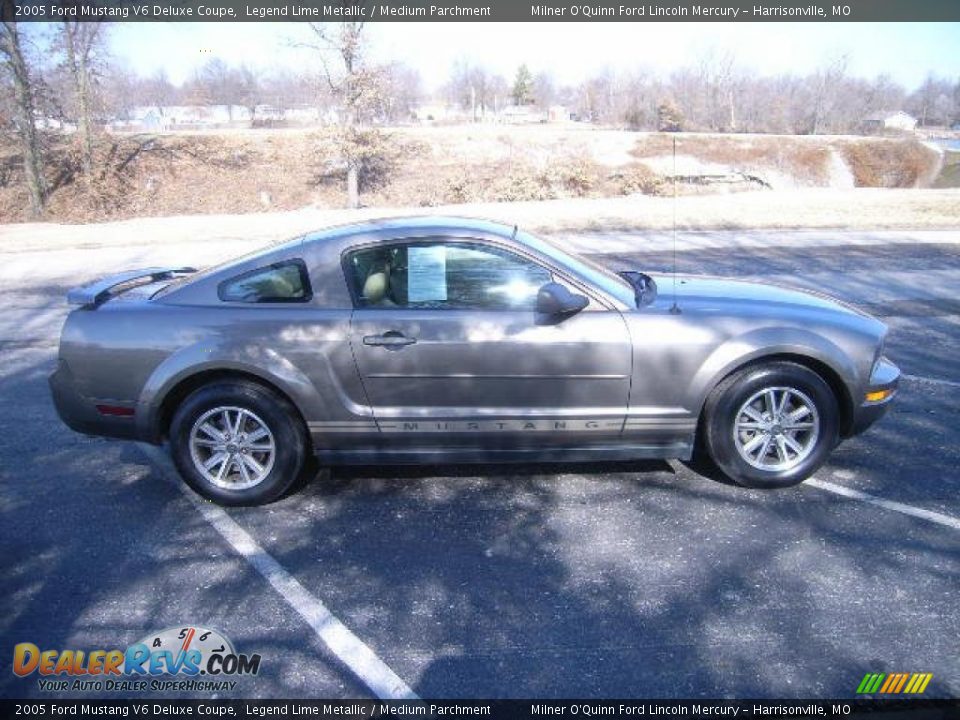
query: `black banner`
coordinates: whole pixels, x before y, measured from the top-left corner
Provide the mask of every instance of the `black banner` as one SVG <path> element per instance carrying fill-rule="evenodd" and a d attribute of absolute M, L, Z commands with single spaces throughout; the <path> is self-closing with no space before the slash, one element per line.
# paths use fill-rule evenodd
<path fill-rule="evenodd" d="M 902 701 L 850 700 L 648 700 L 423 700 L 417 701 L 321 700 L 35 700 L 0 700 L 0 718 L 40 718 L 137 717 L 150 718 L 193 717 L 238 719 L 284 717 L 358 720 L 362 718 L 419 717 L 442 718 L 452 717 L 489 718 L 504 720 L 551 718 L 663 718 L 846 718 L 850 717 L 891 718 L 922 717 L 926 720 L 957 720 L 960 716 L 960 700 L 918 700 Z"/>
<path fill-rule="evenodd" d="M 76 21 L 333 21 L 356 20 L 379 22 L 433 21 L 634 22 L 688 21 L 695 22 L 857 22 L 960 21 L 960 0 L 816 0 L 811 2 L 779 0 L 585 0 L 578 2 L 559 0 L 358 0 L 354 2 L 334 0 L 0 0 L 5 20 L 29 22 Z"/>

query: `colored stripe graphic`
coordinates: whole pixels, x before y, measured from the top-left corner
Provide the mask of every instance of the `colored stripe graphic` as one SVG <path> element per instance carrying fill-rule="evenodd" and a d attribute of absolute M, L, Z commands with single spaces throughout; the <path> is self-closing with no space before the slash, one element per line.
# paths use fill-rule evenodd
<path fill-rule="evenodd" d="M 886 675 L 882 673 L 867 673 L 864 677 L 860 685 L 857 690 L 857 694 L 871 694 L 876 692 L 879 688 Z"/>
<path fill-rule="evenodd" d="M 893 690 L 896 694 L 901 692 L 908 678 L 908 673 L 901 673 L 899 681 L 896 686 Z"/>
<path fill-rule="evenodd" d="M 934 676 L 930 673 L 867 673 L 857 688 L 856 694 L 922 694 Z"/>
<path fill-rule="evenodd" d="M 928 673 L 914 673 L 904 692 L 907 693 L 918 694 L 923 693 L 932 678 L 932 674 Z"/>

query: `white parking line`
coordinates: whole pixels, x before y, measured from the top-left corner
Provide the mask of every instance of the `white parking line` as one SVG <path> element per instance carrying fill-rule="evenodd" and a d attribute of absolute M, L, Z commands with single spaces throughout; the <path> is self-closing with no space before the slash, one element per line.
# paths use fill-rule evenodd
<path fill-rule="evenodd" d="M 950 387 L 960 387 L 960 382 L 942 379 L 931 378 L 927 377 L 908 374 L 904 374 L 901 376 L 905 379 L 926 384 L 933 384 L 942 385 Z"/>
<path fill-rule="evenodd" d="M 842 496 L 866 502 L 896 512 L 925 520 L 952 528 L 960 531 L 960 519 L 948 515 L 877 497 L 873 495 L 815 478 L 810 478 L 803 484 Z"/>
<path fill-rule="evenodd" d="M 380 700 L 419 700 L 418 696 L 365 644 L 337 618 L 273 557 L 268 553 L 220 507 L 203 500 L 191 490 L 177 477 L 166 454 L 157 447 L 142 443 L 136 443 L 140 450 L 168 481 L 172 481 L 233 549 L 246 559 L 273 587 L 288 604 L 302 616 L 332 653 L 352 671 Z"/>

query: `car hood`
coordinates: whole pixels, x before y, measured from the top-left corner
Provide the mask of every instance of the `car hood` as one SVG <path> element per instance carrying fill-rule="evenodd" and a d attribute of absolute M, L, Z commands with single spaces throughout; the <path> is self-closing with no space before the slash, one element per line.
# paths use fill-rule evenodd
<path fill-rule="evenodd" d="M 870 316 L 854 307 L 837 299 L 815 292 L 756 282 L 708 276 L 688 275 L 678 275 L 676 279 L 676 294 L 679 304 L 693 303 L 710 306 L 719 305 L 779 305 L 838 312 L 866 317 Z M 674 279 L 672 275 L 651 275 L 657 283 L 659 298 L 671 300 L 674 292 Z"/>

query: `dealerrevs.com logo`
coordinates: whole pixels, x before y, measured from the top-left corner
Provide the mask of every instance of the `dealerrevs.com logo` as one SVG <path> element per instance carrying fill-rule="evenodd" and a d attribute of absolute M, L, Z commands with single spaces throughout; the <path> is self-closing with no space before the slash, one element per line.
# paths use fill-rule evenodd
<path fill-rule="evenodd" d="M 25 642 L 14 646 L 12 671 L 23 678 L 37 674 L 40 691 L 58 691 L 134 692 L 139 691 L 232 691 L 237 683 L 233 678 L 246 675 L 256 675 L 260 670 L 261 655 L 237 653 L 229 639 L 218 631 L 195 626 L 187 626 L 167 629 L 148 636 L 124 649 L 64 650 L 41 650 L 36 644 Z"/>

